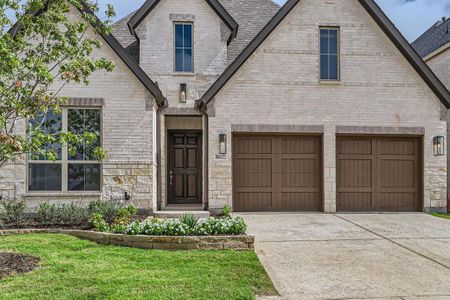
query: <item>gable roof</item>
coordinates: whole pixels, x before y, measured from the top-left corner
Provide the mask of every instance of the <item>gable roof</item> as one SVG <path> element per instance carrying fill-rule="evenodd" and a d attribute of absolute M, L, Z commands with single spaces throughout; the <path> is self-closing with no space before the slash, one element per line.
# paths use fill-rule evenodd
<path fill-rule="evenodd" d="M 231 33 L 228 43 L 230 43 L 233 38 L 236 37 L 239 25 L 221 4 L 218 0 L 205 0 L 208 4 L 214 11 L 229 29 L 230 29 Z M 156 6 L 161 0 L 147 0 L 140 9 L 138 9 L 128 22 L 128 26 L 131 33 L 137 38 L 136 34 L 135 29 Z"/>
<path fill-rule="evenodd" d="M 412 43 L 412 45 L 419 55 L 424 58 L 430 54 L 441 48 L 450 42 L 450 18 L 445 19 L 445 18 L 437 22 Z"/>
<path fill-rule="evenodd" d="M 359 2 L 389 38 L 440 100 L 446 108 L 450 108 L 450 93 L 442 83 L 420 57 L 411 46 L 395 26 L 373 0 L 358 0 Z M 207 109 L 207 105 L 216 95 L 265 40 L 290 12 L 301 0 L 288 0 L 274 16 L 270 21 L 249 44 L 236 59 L 222 74 L 196 103 L 196 108 L 204 113 Z"/>
<path fill-rule="evenodd" d="M 270 0 L 219 0 L 222 5 L 226 10 L 235 20 L 238 23 L 239 29 L 235 38 L 228 44 L 227 51 L 227 56 L 228 64 L 234 61 L 237 57 L 249 43 L 261 30 L 270 20 L 279 9 L 281 7 Z M 137 12 L 136 10 L 118 21 L 112 27 L 112 33 L 125 49 L 128 54 L 133 57 L 135 61 L 139 63 L 139 55 L 140 49 L 139 40 L 129 32 L 128 23 Z"/>
<path fill-rule="evenodd" d="M 140 67 L 135 61 L 125 50 L 117 40 L 111 33 L 107 34 L 100 32 L 102 37 L 111 48 L 119 57 L 123 62 L 138 79 L 144 86 L 154 97 L 158 106 L 162 108 L 167 106 L 167 99 L 163 95 L 160 89 Z M 89 14 L 94 16 L 94 21 L 90 24 L 95 28 L 103 26 L 103 24 L 94 13 L 93 11 L 85 6 L 77 9 L 82 13 Z M 9 31 L 10 34 L 14 36 L 19 31 L 21 27 L 20 23 L 17 22 Z M 33 15 L 37 15 L 42 13 L 43 9 L 30 13 Z"/>

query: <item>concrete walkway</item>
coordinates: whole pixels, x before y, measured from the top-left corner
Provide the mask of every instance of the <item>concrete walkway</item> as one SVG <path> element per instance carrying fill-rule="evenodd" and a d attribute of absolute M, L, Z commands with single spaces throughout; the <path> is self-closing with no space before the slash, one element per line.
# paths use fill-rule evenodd
<path fill-rule="evenodd" d="M 280 299 L 418 299 L 450 299 L 450 221 L 423 214 L 411 214 L 242 214 L 249 226 L 249 233 L 255 235 L 257 240 L 256 246 L 259 257 L 281 295 Z"/>

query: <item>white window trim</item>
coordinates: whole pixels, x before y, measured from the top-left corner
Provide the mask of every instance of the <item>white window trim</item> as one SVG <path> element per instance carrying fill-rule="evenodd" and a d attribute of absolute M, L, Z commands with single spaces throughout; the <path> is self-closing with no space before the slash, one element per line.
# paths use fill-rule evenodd
<path fill-rule="evenodd" d="M 26 155 L 26 174 L 25 178 L 26 194 L 34 195 L 45 194 L 87 194 L 100 193 L 103 189 L 103 166 L 102 161 L 91 161 L 69 160 L 68 157 L 68 148 L 66 144 L 62 146 L 61 160 L 52 161 L 46 160 L 33 160 L 29 159 L 29 155 Z M 29 191 L 29 164 L 61 164 L 61 191 Z M 68 186 L 68 164 L 100 164 L 100 189 L 96 191 L 69 191 Z M 68 133 L 68 111 L 72 109 L 93 110 L 100 110 L 100 146 L 103 146 L 103 118 L 102 109 L 98 107 L 81 107 L 75 106 L 73 107 L 65 106 L 61 108 L 62 112 L 62 133 Z M 29 120 L 27 120 L 27 129 L 29 125 Z"/>
<path fill-rule="evenodd" d="M 318 70 L 318 77 L 320 82 L 325 84 L 329 83 L 330 84 L 340 83 L 341 81 L 341 51 L 340 47 L 341 47 L 340 27 L 338 26 L 319 26 L 318 37 L 318 42 L 319 48 L 318 55 L 319 59 Z M 320 33 L 322 29 L 335 30 L 337 31 L 337 79 L 322 79 L 321 76 L 321 69 L 320 71 L 321 65 L 321 38 Z"/>

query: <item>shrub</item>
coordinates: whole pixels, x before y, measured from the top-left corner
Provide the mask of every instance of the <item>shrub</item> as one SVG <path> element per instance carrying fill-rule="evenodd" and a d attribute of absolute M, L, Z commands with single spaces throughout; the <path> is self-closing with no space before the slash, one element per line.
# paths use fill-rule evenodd
<path fill-rule="evenodd" d="M 123 208 L 118 209 L 117 216 L 114 221 L 113 225 L 126 225 L 126 226 L 130 224 L 134 218 L 136 218 L 138 214 L 138 210 L 135 206 L 131 205 L 128 206 Z"/>
<path fill-rule="evenodd" d="M 110 231 L 110 228 L 108 224 L 105 220 L 103 215 L 101 213 L 97 212 L 96 212 L 94 213 L 93 213 L 90 219 L 90 222 L 95 229 L 96 230 L 100 232 L 106 232 Z"/>
<path fill-rule="evenodd" d="M 25 211 L 25 205 L 23 201 L 19 201 L 21 202 L 5 202 L 1 204 L 4 210 L 4 211 L 0 216 L 0 221 L 6 225 L 11 225 L 20 226 L 24 225 L 27 221 L 27 215 Z"/>
<path fill-rule="evenodd" d="M 96 213 L 100 213 L 108 224 L 113 224 L 119 213 L 119 209 L 121 208 L 121 204 L 119 202 L 111 201 L 106 201 L 98 200 L 90 203 L 89 207 L 89 211 L 90 211 L 92 215 Z"/>
<path fill-rule="evenodd" d="M 38 208 L 36 214 L 36 222 L 41 225 L 48 226 L 62 225 L 71 226 L 79 226 L 87 224 L 89 220 L 89 210 L 79 207 L 74 204 L 64 204 L 60 206 L 53 204 L 45 203 L 41 203 Z"/>

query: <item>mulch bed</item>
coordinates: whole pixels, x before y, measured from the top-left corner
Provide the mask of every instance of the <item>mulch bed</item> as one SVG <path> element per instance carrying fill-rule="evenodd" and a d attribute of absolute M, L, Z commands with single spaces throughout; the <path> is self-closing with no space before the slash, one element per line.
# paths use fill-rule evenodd
<path fill-rule="evenodd" d="M 18 274 L 23 274 L 31 271 L 37 268 L 40 262 L 40 258 L 33 256 L 23 254 L 4 252 L 0 252 L 0 279 L 13 275 Z"/>

